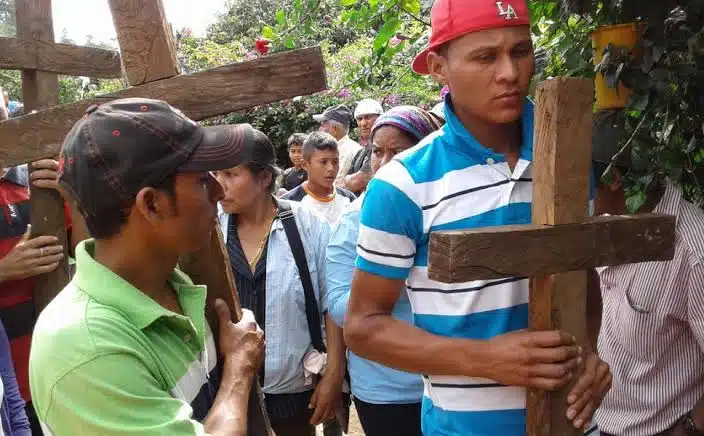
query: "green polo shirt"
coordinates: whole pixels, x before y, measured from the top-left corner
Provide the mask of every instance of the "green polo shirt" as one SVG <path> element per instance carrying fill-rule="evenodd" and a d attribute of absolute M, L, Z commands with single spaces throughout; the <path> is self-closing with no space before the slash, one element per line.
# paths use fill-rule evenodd
<path fill-rule="evenodd" d="M 30 384 L 35 408 L 47 435 L 199 435 L 205 432 L 199 421 L 204 419 L 213 403 L 220 382 L 220 368 L 212 335 L 205 319 L 206 290 L 204 286 L 195 286 L 186 275 L 175 269 L 169 280 L 176 292 L 185 316 L 170 312 L 94 259 L 94 243 L 90 240 L 82 243 L 76 248 L 77 269 L 73 280 L 41 313 L 34 329 L 30 360 Z"/>

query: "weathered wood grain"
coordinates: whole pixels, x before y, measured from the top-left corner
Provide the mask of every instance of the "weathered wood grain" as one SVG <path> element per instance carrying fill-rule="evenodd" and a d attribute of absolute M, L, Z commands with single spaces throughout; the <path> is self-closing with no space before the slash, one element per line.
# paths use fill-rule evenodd
<path fill-rule="evenodd" d="M 589 187 L 589 172 L 591 167 L 593 83 L 590 79 L 558 78 L 539 83 L 536 94 L 532 212 L 534 225 L 564 225 L 584 221 L 588 213 Z M 572 334 L 580 345 L 588 341 L 586 315 L 587 289 L 587 271 L 573 271 L 550 276 L 540 275 L 531 277 L 531 291 L 529 297 L 529 320 L 531 329 L 539 330 L 558 329 Z M 530 390 L 527 400 L 527 436 L 577 436 L 583 433 L 573 427 L 566 417 L 568 395 L 574 383 L 570 383 L 559 391 L 553 392 Z M 592 255 L 596 256 L 601 251 L 599 247 L 593 247 Z"/>
<path fill-rule="evenodd" d="M 566 224 L 582 221 L 588 212 L 589 189 L 589 171 L 591 166 L 592 124 L 593 81 L 586 79 L 574 79 L 556 78 L 541 83 L 536 92 L 535 121 L 533 160 L 535 169 L 533 173 L 533 222 L 539 224 Z"/>
<path fill-rule="evenodd" d="M 118 38 L 122 60 L 127 78 L 130 85 L 135 86 L 179 75 L 180 71 L 171 29 L 166 19 L 162 0 L 109 0 L 110 7 Z"/>
<path fill-rule="evenodd" d="M 0 69 L 31 69 L 67 75 L 84 76 L 99 78 L 119 78 L 122 74 L 120 57 L 119 52 L 97 48 L 57 43 L 50 41 L 44 41 L 15 38 L 0 38 Z"/>
<path fill-rule="evenodd" d="M 460 283 L 470 281 L 552 274 L 598 267 L 657 260 L 671 260 L 674 254 L 675 217 L 667 215 L 645 214 L 633 216 L 618 216 L 598 217 L 579 223 L 554 226 L 542 225 L 502 226 L 462 231 L 454 231 L 433 233 L 430 238 L 430 250 L 433 254 L 430 260 L 429 275 L 431 279 L 446 283 Z"/>
<path fill-rule="evenodd" d="M 233 315 L 233 322 L 237 322 L 241 317 L 241 308 L 228 255 L 220 228 L 219 223 L 216 221 L 208 244 L 198 252 L 182 257 L 179 262 L 179 266 L 195 283 L 207 286 L 206 317 L 217 339 L 218 318 L 214 308 L 214 301 L 219 298 L 226 302 Z M 248 423 L 248 436 L 273 436 L 266 409 L 262 392 L 258 383 L 254 383 L 249 400 Z"/>
<path fill-rule="evenodd" d="M 30 210 L 31 236 L 52 235 L 58 238 L 59 242 L 64 248 L 64 257 L 56 270 L 36 277 L 33 296 L 36 313 L 40 312 L 69 281 L 68 256 L 68 246 L 63 199 L 56 190 L 39 188 L 30 186 L 31 206 Z M 51 0 L 15 0 L 16 14 L 17 36 L 25 40 L 54 41 Z M 32 70 L 22 70 L 23 99 L 26 111 L 39 110 L 58 104 L 58 79 L 55 73 Z M 14 143 L 3 143 L 7 149 L 20 146 Z"/>
<path fill-rule="evenodd" d="M 59 106 L 0 123 L 0 143 L 14 146 L 0 148 L 0 166 L 14 165 L 57 154 L 65 136 L 73 125 L 91 105 L 125 97 L 145 97 L 165 100 L 182 111 L 192 119 L 199 120 L 296 96 L 314 93 L 326 89 L 325 67 L 320 48 L 315 47 L 267 56 L 253 61 L 232 64 L 192 74 L 179 76 L 125 89 L 118 92 L 71 104 Z"/>

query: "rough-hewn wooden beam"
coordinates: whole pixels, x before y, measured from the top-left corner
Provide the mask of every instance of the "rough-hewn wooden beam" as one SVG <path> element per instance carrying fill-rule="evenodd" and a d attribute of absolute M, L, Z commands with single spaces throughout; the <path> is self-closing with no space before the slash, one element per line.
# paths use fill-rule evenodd
<path fill-rule="evenodd" d="M 674 254 L 672 241 L 675 237 L 675 216 L 644 214 L 633 216 L 619 216 L 599 217 L 580 223 L 552 226 L 544 225 L 502 226 L 471 230 L 432 233 L 430 240 L 430 250 L 433 254 L 430 259 L 429 274 L 431 279 L 446 283 L 460 283 L 474 280 L 551 274 L 598 267 L 657 260 L 671 260 Z"/>
<path fill-rule="evenodd" d="M 175 47 L 170 27 L 166 19 L 162 0 L 109 0 L 110 7 L 119 42 L 122 59 L 129 84 L 135 86 L 154 81 L 176 76 L 180 71 L 177 60 Z"/>
<path fill-rule="evenodd" d="M 540 83 L 536 93 L 535 124 L 533 162 L 533 195 L 532 206 L 533 224 L 544 225 L 566 225 L 584 221 L 588 213 L 589 191 L 589 172 L 591 167 L 593 83 L 590 79 L 571 79 L 557 78 Z M 558 329 L 572 334 L 579 344 L 585 344 L 588 338 L 586 316 L 587 286 L 587 272 L 583 270 L 551 275 L 532 276 L 529 303 L 530 328 L 538 330 Z M 583 433 L 573 427 L 566 417 L 567 397 L 573 384 L 553 393 L 530 389 L 527 400 L 527 436 L 577 436 Z M 600 250 L 596 246 L 592 254 L 596 255 Z"/>
<path fill-rule="evenodd" d="M 56 236 L 64 249 L 64 257 L 57 269 L 52 272 L 37 276 L 33 292 L 33 300 L 38 314 L 69 281 L 68 258 L 68 248 L 63 198 L 56 190 L 31 187 L 30 192 L 31 201 L 30 218 L 32 229 L 31 236 L 48 235 Z M 54 41 L 51 0 L 15 0 L 16 14 L 17 36 L 23 40 Z M 39 110 L 58 104 L 58 79 L 55 73 L 32 70 L 22 70 L 23 98 L 26 111 Z M 19 146 L 14 143 L 6 143 L 8 149 Z"/>
<path fill-rule="evenodd" d="M 241 317 L 241 308 L 230 263 L 219 224 L 216 220 L 208 245 L 196 253 L 182 257 L 179 261 L 179 266 L 195 283 L 207 286 L 206 316 L 211 328 L 216 329 L 219 323 L 217 315 L 214 309 L 214 303 L 217 298 L 224 300 L 233 311 L 233 322 L 237 322 Z M 249 401 L 248 426 L 250 436 L 268 436 L 272 434 L 262 392 L 256 382 L 252 388 Z M 217 336 L 217 329 L 213 332 Z"/>
<path fill-rule="evenodd" d="M 45 71 L 60 74 L 101 78 L 119 78 L 122 74 L 119 52 L 104 49 L 56 43 L 49 41 L 30 40 L 17 38 L 0 38 L 0 69 L 31 69 Z"/>
<path fill-rule="evenodd" d="M 181 110 L 195 121 L 296 96 L 314 93 L 326 88 L 325 66 L 320 48 L 315 47 L 272 55 L 248 62 L 232 64 L 197 73 L 170 78 L 123 90 L 96 98 L 53 108 L 0 123 L 0 144 L 13 144 L 13 147 L 0 148 L 0 165 L 5 166 L 18 164 L 57 154 L 64 137 L 89 106 L 124 97 L 145 97 L 165 100 Z"/>

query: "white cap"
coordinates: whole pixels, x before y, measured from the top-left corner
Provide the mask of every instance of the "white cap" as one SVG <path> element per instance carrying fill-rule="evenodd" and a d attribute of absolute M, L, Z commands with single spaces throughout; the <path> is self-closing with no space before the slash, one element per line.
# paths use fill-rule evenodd
<path fill-rule="evenodd" d="M 371 99 L 363 99 L 357 105 L 354 113 L 354 117 L 358 118 L 365 115 L 381 115 L 384 111 L 382 105 L 378 101 Z"/>

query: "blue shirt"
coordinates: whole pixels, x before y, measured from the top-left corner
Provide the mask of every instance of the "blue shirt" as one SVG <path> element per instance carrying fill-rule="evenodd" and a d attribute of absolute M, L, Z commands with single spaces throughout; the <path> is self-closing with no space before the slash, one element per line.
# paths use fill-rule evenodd
<path fill-rule="evenodd" d="M 313 349 L 306 319 L 304 293 L 298 271 L 281 221 L 277 217 L 272 224 L 266 254 L 266 277 L 265 328 L 266 336 L 265 373 L 263 391 L 268 394 L 286 394 L 303 392 L 313 389 L 313 385 L 306 385 L 303 364 L 303 359 Z M 329 235 L 329 227 L 323 218 L 292 201 L 291 207 L 304 247 L 312 282 L 321 314 L 327 312 L 327 294 L 325 256 Z M 219 207 L 219 219 L 225 240 L 227 240 L 229 214 L 224 213 Z"/>
<path fill-rule="evenodd" d="M 429 233 L 440 231 L 531 223 L 533 130 L 534 126 L 533 103 L 526 101 L 521 122 L 523 141 L 518 162 L 512 172 L 503 156 L 481 145 L 466 129 L 454 113 L 448 96 L 445 108 L 447 123 L 443 128 L 381 168 L 369 185 L 362 210 L 356 267 L 363 271 L 391 279 L 406 280 L 416 326 L 431 333 L 448 337 L 487 340 L 496 336 L 528 327 L 528 280 L 521 277 L 447 284 L 430 280 L 427 273 Z M 458 376 L 433 376 L 425 376 L 422 423 L 424 435 L 525 436 L 525 388 L 502 385 L 493 380 Z"/>
<path fill-rule="evenodd" d="M 31 431 L 29 422 L 25 412 L 25 403 L 20 394 L 14 370 L 8 338 L 3 324 L 0 321 L 0 374 L 2 381 L 2 394 L 0 410 L 0 421 L 2 425 L 2 429 L 5 436 L 31 436 Z"/>
<path fill-rule="evenodd" d="M 345 211 L 339 221 L 333 228 L 327 250 L 328 310 L 334 322 L 342 328 L 349 299 L 356 255 L 356 248 L 359 231 L 360 216 L 363 197 L 352 203 Z M 376 404 L 403 404 L 420 402 L 423 394 L 423 384 L 421 376 L 396 370 L 370 361 L 348 352 L 348 368 L 351 381 L 352 394 L 357 398 L 367 403 Z M 403 292 L 392 310 L 392 317 L 412 324 L 412 309 L 407 295 Z"/>

